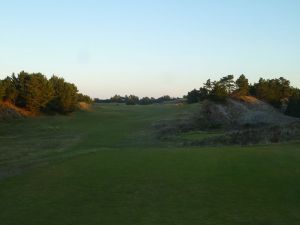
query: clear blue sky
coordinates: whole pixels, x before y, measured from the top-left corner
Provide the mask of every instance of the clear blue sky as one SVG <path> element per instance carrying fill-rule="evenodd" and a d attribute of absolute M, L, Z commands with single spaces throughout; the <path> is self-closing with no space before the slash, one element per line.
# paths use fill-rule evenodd
<path fill-rule="evenodd" d="M 81 91 L 95 97 L 105 98 L 117 93 L 123 95 L 133 93 L 140 96 L 160 96 L 166 94 L 181 96 L 189 90 L 199 87 L 208 78 L 217 79 L 224 75 L 232 74 L 239 75 L 243 73 L 253 82 L 261 76 L 268 78 L 283 76 L 291 80 L 293 85 L 300 87 L 300 1 L 296 0 L 196 0 L 150 0 L 146 1 L 140 0 L 71 1 L 63 0 L 42 1 L 26 0 L 1 1 L 0 10 L 0 78 L 22 70 L 30 72 L 41 72 L 49 76 L 56 74 L 77 85 Z"/>

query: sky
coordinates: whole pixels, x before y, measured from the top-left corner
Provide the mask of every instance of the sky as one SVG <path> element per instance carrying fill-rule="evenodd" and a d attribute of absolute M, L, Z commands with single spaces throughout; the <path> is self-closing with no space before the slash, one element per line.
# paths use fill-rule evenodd
<path fill-rule="evenodd" d="M 75 83 L 80 91 L 93 97 L 108 98 L 115 94 L 131 94 L 158 97 L 163 95 L 180 96 L 195 88 L 199 88 L 209 78 L 214 80 L 226 75 L 233 74 L 237 76 L 244 73 L 252 83 L 261 77 L 270 78 L 283 76 L 291 81 L 293 86 L 300 87 L 300 1 L 296 0 L 177 0 L 97 0 L 72 1 L 64 0 L 11 0 L 0 2 L 0 79 L 23 70 L 27 72 L 40 72 L 50 77 L 54 74 L 63 77 L 69 82 Z"/>

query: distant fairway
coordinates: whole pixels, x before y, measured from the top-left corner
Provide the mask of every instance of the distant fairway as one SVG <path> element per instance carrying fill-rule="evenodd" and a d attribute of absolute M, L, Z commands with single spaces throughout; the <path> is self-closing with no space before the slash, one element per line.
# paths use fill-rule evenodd
<path fill-rule="evenodd" d="M 300 142 L 266 146 L 244 147 L 181 147 L 171 142 L 162 142 L 157 139 L 151 126 L 155 121 L 174 118 L 182 113 L 191 113 L 197 105 L 190 106 L 162 105 L 141 106 L 107 105 L 95 105 L 93 112 L 80 112 L 68 117 L 61 116 L 45 117 L 1 123 L 0 138 L 0 224 L 7 225 L 218 225 L 300 225 Z M 198 133 L 192 133 L 179 137 L 193 139 L 206 134 Z"/>

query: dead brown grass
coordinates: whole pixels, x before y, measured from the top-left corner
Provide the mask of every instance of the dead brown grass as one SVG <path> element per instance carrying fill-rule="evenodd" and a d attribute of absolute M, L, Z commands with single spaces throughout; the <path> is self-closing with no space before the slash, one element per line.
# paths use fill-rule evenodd
<path fill-rule="evenodd" d="M 260 102 L 257 98 L 250 96 L 240 96 L 238 100 L 240 100 L 246 103 L 256 103 Z"/>
<path fill-rule="evenodd" d="M 80 110 L 87 111 L 92 111 L 92 109 L 91 104 L 89 104 L 85 102 L 80 102 L 78 103 L 78 107 Z"/>
<path fill-rule="evenodd" d="M 25 117 L 32 117 L 36 115 L 26 109 L 20 108 L 9 102 L 0 102 L 0 118 L 1 120 L 12 119 L 20 118 Z"/>

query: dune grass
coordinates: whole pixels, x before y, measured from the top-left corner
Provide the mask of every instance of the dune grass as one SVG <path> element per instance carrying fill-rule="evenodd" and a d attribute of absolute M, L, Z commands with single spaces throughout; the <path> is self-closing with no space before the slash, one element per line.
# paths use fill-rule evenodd
<path fill-rule="evenodd" d="M 0 167 L 4 173 L 15 168 L 21 168 L 20 174 L 0 179 L 0 224 L 11 225 L 91 225 L 95 224 L 108 225 L 131 225 L 135 224 L 146 225 L 214 225 L 218 224 L 227 225 L 271 225 L 300 224 L 300 143 L 290 143 L 266 146 L 240 147 L 213 147 L 209 148 L 189 147 L 175 147 L 158 141 L 150 128 L 150 124 L 160 119 L 172 117 L 190 110 L 187 106 L 163 105 L 143 106 L 97 105 L 92 112 L 80 112 L 68 117 L 59 116 L 15 121 L 10 123 L 1 124 L 0 138 L 1 142 L 0 153 Z M 27 168 L 28 164 L 39 165 Z M 40 161 L 47 163 L 40 166 Z"/>

